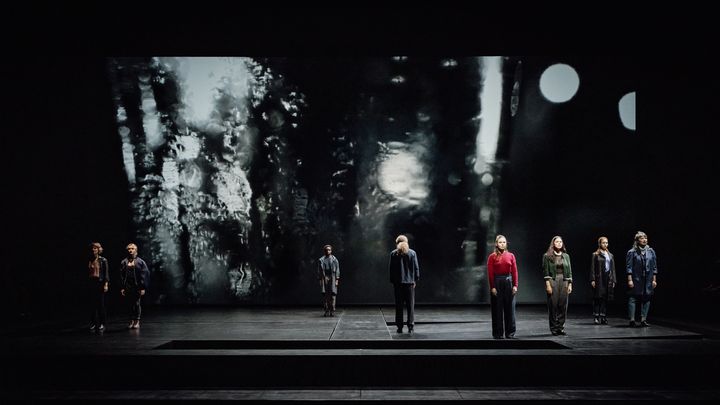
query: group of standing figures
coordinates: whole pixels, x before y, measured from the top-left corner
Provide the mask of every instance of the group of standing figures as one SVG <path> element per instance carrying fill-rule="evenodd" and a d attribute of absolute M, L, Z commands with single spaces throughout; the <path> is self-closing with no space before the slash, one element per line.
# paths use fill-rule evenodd
<path fill-rule="evenodd" d="M 146 292 L 146 288 L 149 282 L 149 269 L 144 260 L 137 256 L 137 245 L 131 243 L 126 246 L 127 256 L 120 262 L 120 292 L 128 304 L 130 313 L 129 329 L 139 329 L 140 325 L 142 299 Z M 88 289 L 91 312 L 90 330 L 101 332 L 105 329 L 106 320 L 107 316 L 105 302 L 106 295 L 109 289 L 109 269 L 108 260 L 102 256 L 103 249 L 100 243 L 94 242 L 90 244 L 91 254 L 88 264 L 88 284 Z"/>
<path fill-rule="evenodd" d="M 507 250 L 508 243 L 504 235 L 497 235 L 495 242 L 495 251 L 488 256 L 487 269 L 491 295 L 492 334 L 495 339 L 514 339 L 516 330 L 515 313 L 515 299 L 518 289 L 518 275 L 516 257 Z M 657 285 L 657 258 L 655 252 L 648 244 L 648 236 L 643 232 L 636 232 L 633 247 L 626 253 L 626 270 L 628 298 L 628 313 L 630 326 L 637 326 L 636 304 L 640 303 L 639 325 L 645 327 L 649 326 L 647 319 L 651 298 Z M 542 266 L 545 283 L 550 331 L 554 335 L 566 335 L 564 326 L 567 317 L 568 299 L 573 289 L 572 264 L 561 236 L 554 236 L 542 260 Z M 597 250 L 593 252 L 590 270 L 590 282 L 593 300 L 593 320 L 595 324 L 607 324 L 607 302 L 614 299 L 614 290 L 617 284 L 616 263 L 614 256 L 608 249 L 609 242 L 607 237 L 599 237 Z"/>
<path fill-rule="evenodd" d="M 408 328 L 408 333 L 412 335 L 414 331 L 415 288 L 420 276 L 420 271 L 416 252 L 409 247 L 408 238 L 404 235 L 398 235 L 395 241 L 397 248 L 391 251 L 388 265 L 389 279 L 394 288 L 395 304 L 395 323 L 398 333 L 403 333 L 405 323 Z M 324 316 L 334 316 L 336 308 L 336 299 L 340 277 L 340 268 L 338 259 L 332 253 L 332 245 L 324 245 L 324 255 L 318 259 L 317 275 L 320 283 L 323 302 Z M 407 314 L 407 321 L 403 322 L 405 310 Z"/>
<path fill-rule="evenodd" d="M 516 258 L 509 250 L 506 236 L 498 235 L 495 240 L 495 248 L 488 258 L 487 265 L 488 279 L 491 296 L 492 336 L 496 339 L 515 339 L 516 328 L 515 313 L 516 295 L 518 291 L 518 271 Z M 640 308 L 639 325 L 645 327 L 649 326 L 647 319 L 651 299 L 657 284 L 657 258 L 655 252 L 648 244 L 648 236 L 643 232 L 636 232 L 632 248 L 626 254 L 625 271 L 627 282 L 629 326 L 638 326 L 637 308 Z M 568 300 L 573 288 L 573 281 L 571 260 L 561 236 L 554 236 L 542 259 L 542 269 L 545 282 L 550 332 L 554 335 L 566 335 L 564 326 L 567 316 Z M 415 288 L 420 275 L 417 253 L 409 247 L 407 236 L 400 235 L 395 239 L 396 247 L 390 254 L 388 269 L 389 278 L 394 287 L 395 303 L 395 323 L 398 333 L 402 333 L 405 324 L 412 335 L 414 330 Z M 605 236 L 598 238 L 598 248 L 592 255 L 590 270 L 590 283 L 593 293 L 593 320 L 595 324 L 607 325 L 607 303 L 613 300 L 615 287 L 618 283 L 615 256 L 608 250 L 609 242 Z M 324 245 L 325 255 L 318 260 L 318 275 L 320 282 L 325 316 L 334 316 L 340 275 L 339 261 L 332 253 L 332 246 Z M 407 320 L 403 323 L 403 314 L 407 311 Z"/>
<path fill-rule="evenodd" d="M 516 258 L 508 249 L 508 242 L 505 236 L 499 234 L 495 240 L 495 247 L 487 261 L 488 280 L 491 294 L 492 336 L 496 339 L 514 339 L 516 331 L 515 308 L 519 277 Z M 643 232 L 636 232 L 633 247 L 627 252 L 625 264 L 627 281 L 629 326 L 638 325 L 637 308 L 640 312 L 639 325 L 646 327 L 651 298 L 657 285 L 657 258 L 655 252 L 648 244 L 648 236 Z M 572 264 L 561 236 L 554 236 L 542 259 L 542 267 L 546 290 L 550 332 L 554 335 L 566 335 L 564 326 L 567 315 L 568 299 L 573 289 Z M 395 300 L 395 323 L 398 333 L 403 333 L 406 324 L 410 335 L 414 332 L 415 289 L 420 277 L 420 272 L 417 253 L 409 247 L 408 237 L 400 234 L 395 240 L 396 248 L 390 252 L 388 267 L 389 281 L 393 284 Z M 618 283 L 615 256 L 608 250 L 609 238 L 599 237 L 597 250 L 593 252 L 590 270 L 590 282 L 593 293 L 593 315 L 595 324 L 607 324 L 607 302 L 613 299 L 615 287 Z M 130 316 L 129 329 L 138 329 L 140 325 L 142 299 L 149 282 L 149 270 L 145 261 L 137 256 L 137 247 L 133 242 L 126 246 L 127 256 L 120 262 L 120 292 L 129 305 Z M 109 289 L 109 267 L 107 259 L 102 256 L 103 248 L 99 242 L 90 243 L 91 254 L 88 264 L 89 299 L 92 308 L 91 331 L 105 330 L 106 318 L 105 297 Z M 324 245 L 324 254 L 318 261 L 317 273 L 323 297 L 324 316 L 335 316 L 338 288 L 340 281 L 340 267 L 338 259 L 332 253 L 332 245 Z M 404 322 L 404 311 L 408 315 Z"/>

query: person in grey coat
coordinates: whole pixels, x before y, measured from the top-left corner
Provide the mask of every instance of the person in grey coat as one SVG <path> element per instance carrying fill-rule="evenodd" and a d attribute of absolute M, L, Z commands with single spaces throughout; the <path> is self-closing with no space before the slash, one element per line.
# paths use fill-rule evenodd
<path fill-rule="evenodd" d="M 323 247 L 324 255 L 318 259 L 318 266 L 317 275 L 320 283 L 323 300 L 324 316 L 335 316 L 337 291 L 340 278 L 340 269 L 338 259 L 332 253 L 332 245 L 326 245 Z"/>
<path fill-rule="evenodd" d="M 627 252 L 626 261 L 626 272 L 628 284 L 628 291 L 629 297 L 628 301 L 629 323 L 632 328 L 636 325 L 636 304 L 639 302 L 641 306 L 640 326 L 645 327 L 649 326 L 647 319 L 651 298 L 657 285 L 657 257 L 654 250 L 648 244 L 648 237 L 644 232 L 638 231 L 635 236 L 633 247 Z"/>
<path fill-rule="evenodd" d="M 407 312 L 407 320 L 408 332 L 412 335 L 414 331 L 414 316 L 415 290 L 416 284 L 420 277 L 419 266 L 416 252 L 409 248 L 408 239 L 403 235 L 399 235 L 396 239 L 396 249 L 391 252 L 388 266 L 390 281 L 394 285 L 395 305 L 395 320 L 398 334 L 403 332 L 403 305 L 405 305 Z"/>

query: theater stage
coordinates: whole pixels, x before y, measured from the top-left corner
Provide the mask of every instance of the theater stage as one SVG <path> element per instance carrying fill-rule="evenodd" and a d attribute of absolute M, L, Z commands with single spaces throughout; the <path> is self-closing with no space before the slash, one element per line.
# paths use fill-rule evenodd
<path fill-rule="evenodd" d="M 623 317 L 609 317 L 609 325 L 594 325 L 587 306 L 572 305 L 566 327 L 567 336 L 552 336 L 549 331 L 545 306 L 539 305 L 517 306 L 517 340 L 493 340 L 488 306 L 417 306 L 415 335 L 395 333 L 393 306 L 368 306 L 340 307 L 335 317 L 323 317 L 321 309 L 305 307 L 291 308 L 263 307 L 145 308 L 140 330 L 127 330 L 125 319 L 114 313 L 103 334 L 91 333 L 80 319 L 62 321 L 24 322 L 3 329 L 1 360 L 5 371 L 0 399 L 61 400 L 133 399 L 200 399 L 329 400 L 427 400 L 529 399 L 538 400 L 587 399 L 720 399 L 720 387 L 715 383 L 720 367 L 720 342 L 717 331 L 710 326 L 652 317 L 650 328 L 630 328 Z"/>

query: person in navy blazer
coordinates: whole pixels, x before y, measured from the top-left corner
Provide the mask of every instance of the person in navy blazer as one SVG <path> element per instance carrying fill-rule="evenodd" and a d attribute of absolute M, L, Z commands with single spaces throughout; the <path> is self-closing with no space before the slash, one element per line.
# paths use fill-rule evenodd
<path fill-rule="evenodd" d="M 394 287 L 397 333 L 403 333 L 403 304 L 407 310 L 407 320 L 408 332 L 412 335 L 414 331 L 414 318 L 415 288 L 420 276 L 417 254 L 414 250 L 409 248 L 408 239 L 403 235 L 399 235 L 396 239 L 396 248 L 390 254 L 388 269 L 390 281 Z"/>

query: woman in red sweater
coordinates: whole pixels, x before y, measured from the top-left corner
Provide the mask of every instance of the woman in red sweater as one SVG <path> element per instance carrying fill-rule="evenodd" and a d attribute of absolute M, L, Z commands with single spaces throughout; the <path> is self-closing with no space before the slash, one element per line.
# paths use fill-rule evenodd
<path fill-rule="evenodd" d="M 507 251 L 507 239 L 502 235 L 498 235 L 495 240 L 495 251 L 489 255 L 487 265 L 491 296 L 492 332 L 493 338 L 498 339 L 502 339 L 504 335 L 508 339 L 515 339 L 516 326 L 515 319 L 515 299 L 518 289 L 518 272 L 515 255 Z"/>

